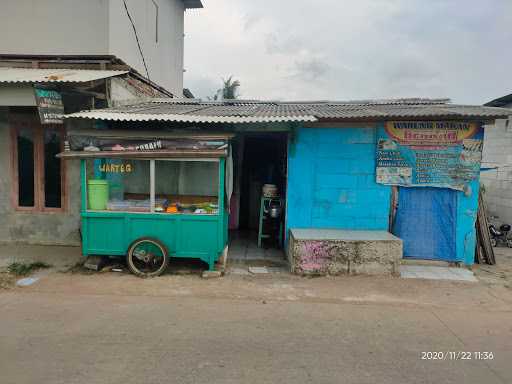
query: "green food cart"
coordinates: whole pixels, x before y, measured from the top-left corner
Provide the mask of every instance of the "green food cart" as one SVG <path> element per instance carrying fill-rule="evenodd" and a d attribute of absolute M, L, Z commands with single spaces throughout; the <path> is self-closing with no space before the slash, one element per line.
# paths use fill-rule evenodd
<path fill-rule="evenodd" d="M 197 258 L 208 264 L 209 270 L 213 270 L 216 262 L 225 250 L 228 239 L 228 216 L 225 203 L 226 163 L 229 135 L 204 136 L 160 137 L 131 140 L 121 137 L 70 137 L 71 148 L 60 154 L 61 158 L 79 158 L 81 163 L 81 223 L 83 255 L 102 255 L 114 257 L 126 257 L 128 266 L 134 274 L 144 277 L 156 276 L 164 272 L 172 258 Z"/>

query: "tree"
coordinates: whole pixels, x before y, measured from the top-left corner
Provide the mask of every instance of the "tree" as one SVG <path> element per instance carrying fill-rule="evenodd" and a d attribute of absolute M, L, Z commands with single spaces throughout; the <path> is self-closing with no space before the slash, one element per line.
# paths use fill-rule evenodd
<path fill-rule="evenodd" d="M 238 97 L 238 90 L 240 86 L 240 82 L 237 80 L 233 80 L 233 76 L 230 76 L 230 77 L 226 79 L 222 79 L 223 83 L 223 88 L 219 89 L 213 98 L 213 100 L 218 100 L 219 98 L 226 99 L 237 99 Z"/>

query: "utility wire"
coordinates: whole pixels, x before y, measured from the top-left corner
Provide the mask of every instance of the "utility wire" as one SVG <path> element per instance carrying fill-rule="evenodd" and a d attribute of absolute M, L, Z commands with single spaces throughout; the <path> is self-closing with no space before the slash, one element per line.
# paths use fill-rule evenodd
<path fill-rule="evenodd" d="M 146 64 L 145 58 L 142 50 L 137 31 L 133 20 L 131 16 L 127 5 L 126 0 L 123 0 L 124 7 L 126 11 L 127 16 L 132 26 L 136 40 L 138 47 L 143 63 L 146 73 L 148 80 L 150 80 L 150 78 L 148 68 Z"/>

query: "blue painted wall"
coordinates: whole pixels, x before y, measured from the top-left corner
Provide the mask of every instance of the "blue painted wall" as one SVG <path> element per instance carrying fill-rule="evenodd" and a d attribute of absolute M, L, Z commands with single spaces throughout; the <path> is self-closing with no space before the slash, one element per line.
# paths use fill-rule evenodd
<path fill-rule="evenodd" d="M 288 178 L 286 235 L 290 228 L 329 228 L 367 230 L 388 230 L 388 226 L 391 192 L 391 187 L 375 183 L 375 168 L 376 128 L 303 128 L 295 129 L 290 138 L 288 154 Z M 468 197 L 460 191 L 457 199 L 456 260 L 469 265 L 474 263 L 475 242 L 476 237 L 474 228 L 478 203 L 479 179 L 470 183 L 471 193 Z"/>
<path fill-rule="evenodd" d="M 287 209 L 287 228 L 328 228 L 370 230 L 387 230 L 390 205 L 391 190 L 389 186 L 380 185 L 375 182 L 375 164 L 376 128 L 299 128 L 294 131 L 289 143 Z"/>
<path fill-rule="evenodd" d="M 463 192 L 458 192 L 457 217 L 456 239 L 457 261 L 463 262 L 464 264 L 471 265 L 474 263 L 475 250 L 476 244 L 476 234 L 475 225 L 478 207 L 479 183 L 479 179 L 473 181 L 469 184 L 470 188 L 470 192 L 467 197 Z"/>

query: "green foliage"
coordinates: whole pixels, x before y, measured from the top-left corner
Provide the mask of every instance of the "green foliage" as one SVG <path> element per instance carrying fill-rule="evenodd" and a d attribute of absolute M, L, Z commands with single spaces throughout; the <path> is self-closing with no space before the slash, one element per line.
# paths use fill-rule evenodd
<path fill-rule="evenodd" d="M 238 90 L 240 87 L 240 81 L 236 80 L 233 80 L 233 76 L 231 76 L 226 79 L 222 79 L 223 83 L 223 87 L 217 91 L 217 93 L 213 96 L 212 100 L 218 100 L 220 95 L 222 96 L 222 99 L 238 99 Z"/>
<path fill-rule="evenodd" d="M 37 270 L 42 269 L 50 268 L 52 266 L 43 262 L 35 262 L 28 264 L 14 262 L 16 263 L 11 263 L 7 268 L 8 272 L 15 275 L 20 276 L 25 276 Z"/>

